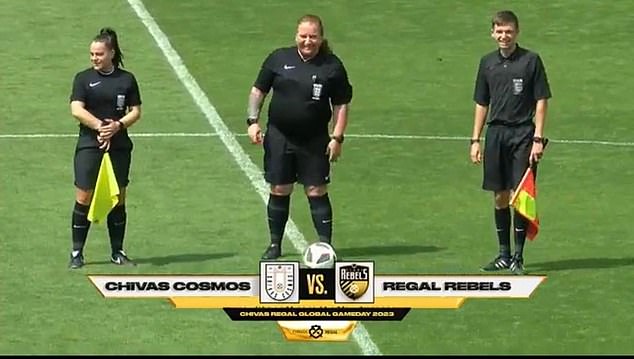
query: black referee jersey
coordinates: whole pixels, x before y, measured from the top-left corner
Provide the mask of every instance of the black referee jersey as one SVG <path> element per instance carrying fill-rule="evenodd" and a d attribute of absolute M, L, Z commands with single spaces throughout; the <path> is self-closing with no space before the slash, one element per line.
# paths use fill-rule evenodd
<path fill-rule="evenodd" d="M 474 101 L 483 106 L 489 106 L 489 115 L 487 124 L 492 125 L 499 124 L 511 126 L 515 126 L 531 122 L 535 114 L 536 101 L 552 97 L 544 66 L 539 55 L 517 45 L 515 51 L 507 58 L 503 57 L 498 49 L 482 57 L 477 74 L 474 96 Z"/>
<path fill-rule="evenodd" d="M 328 124 L 332 116 L 331 105 L 340 105 L 349 103 L 352 98 L 352 87 L 348 79 L 347 72 L 341 60 L 335 55 L 331 53 L 319 53 L 313 58 L 305 62 L 301 59 L 296 46 L 277 49 L 270 54 L 263 63 L 254 86 L 263 92 L 268 93 L 272 87 L 273 91 L 268 111 L 268 124 L 274 126 L 287 136 L 299 138 L 311 138 L 328 133 Z"/>
<path fill-rule="evenodd" d="M 117 67 L 111 74 L 104 74 L 94 69 L 90 68 L 76 74 L 73 85 L 70 101 L 82 101 L 85 105 L 85 109 L 100 120 L 110 119 L 117 120 L 125 116 L 128 107 L 141 105 L 141 98 L 137 82 L 133 74 Z M 80 123 L 79 139 L 77 144 L 78 148 L 99 147 L 97 139 L 98 132 L 85 126 Z M 125 149 L 132 149 L 133 146 L 126 129 L 121 129 L 111 139 L 110 150 Z"/>

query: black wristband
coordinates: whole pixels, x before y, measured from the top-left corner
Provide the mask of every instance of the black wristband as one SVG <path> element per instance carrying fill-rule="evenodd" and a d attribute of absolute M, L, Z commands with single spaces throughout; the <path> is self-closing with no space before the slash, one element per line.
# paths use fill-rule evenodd
<path fill-rule="evenodd" d="M 533 137 L 533 141 L 534 143 L 538 143 L 543 144 L 544 140 L 543 137 L 538 136 L 534 136 L 536 137 Z"/>
<path fill-rule="evenodd" d="M 480 139 L 471 139 L 470 142 L 471 145 L 475 143 L 480 143 Z"/>
<path fill-rule="evenodd" d="M 343 134 L 338 136 L 331 135 L 330 138 L 334 140 L 340 144 L 342 144 L 343 143 L 345 138 Z"/>
<path fill-rule="evenodd" d="M 250 126 L 254 124 L 258 123 L 258 119 L 256 118 L 247 118 L 246 122 L 247 126 Z"/>

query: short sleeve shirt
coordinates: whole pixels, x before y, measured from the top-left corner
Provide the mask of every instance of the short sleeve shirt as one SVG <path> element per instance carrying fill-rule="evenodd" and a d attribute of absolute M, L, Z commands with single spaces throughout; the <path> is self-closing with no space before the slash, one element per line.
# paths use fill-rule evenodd
<path fill-rule="evenodd" d="M 303 61 L 298 52 L 297 48 L 293 46 L 276 50 L 269 54 L 262 65 L 254 85 L 257 88 L 266 93 L 273 91 L 268 111 L 268 124 L 273 125 L 287 135 L 302 138 L 310 138 L 328 133 L 328 124 L 332 116 L 331 106 L 347 104 L 351 101 L 353 94 L 352 86 L 349 81 L 347 72 L 341 60 L 335 55 L 331 53 L 319 54 L 308 61 Z"/>
<path fill-rule="evenodd" d="M 108 119 L 117 120 L 125 116 L 129 107 L 141 105 L 141 97 L 138 84 L 133 74 L 117 67 L 112 74 L 105 75 L 91 68 L 75 74 L 70 101 L 82 101 L 85 105 L 85 109 L 98 119 L 103 120 Z M 80 136 L 77 147 L 98 147 L 97 132 L 80 123 Z M 127 130 L 123 129 L 115 134 L 111 140 L 111 150 L 131 148 L 132 143 L 128 135 Z"/>
<path fill-rule="evenodd" d="M 539 55 L 526 49 L 518 47 L 507 59 L 497 50 L 486 55 L 481 59 L 475 83 L 474 100 L 478 104 L 489 107 L 489 113 L 488 124 L 500 124 L 514 126 L 532 121 L 535 113 L 536 102 L 541 99 L 547 99 L 552 96 L 545 69 L 541 59 Z"/>

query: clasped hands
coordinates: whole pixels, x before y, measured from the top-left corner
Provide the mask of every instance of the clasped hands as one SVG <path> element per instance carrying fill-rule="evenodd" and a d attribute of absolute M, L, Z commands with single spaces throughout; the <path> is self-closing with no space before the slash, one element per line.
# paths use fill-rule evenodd
<path fill-rule="evenodd" d="M 123 126 L 120 121 L 116 121 L 111 119 L 104 119 L 99 128 L 98 129 L 98 134 L 97 139 L 99 143 L 99 147 L 101 150 L 108 151 L 110 147 L 110 140 L 117 132 L 121 130 Z"/>

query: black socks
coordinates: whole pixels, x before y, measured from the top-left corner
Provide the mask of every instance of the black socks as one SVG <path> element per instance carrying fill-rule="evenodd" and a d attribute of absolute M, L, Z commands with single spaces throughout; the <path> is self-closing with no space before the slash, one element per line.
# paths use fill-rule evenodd
<path fill-rule="evenodd" d="M 320 241 L 321 242 L 331 243 L 332 233 L 332 209 L 328 194 L 328 192 L 322 196 L 316 197 L 308 197 L 313 222 Z"/>
<path fill-rule="evenodd" d="M 73 256 L 76 256 L 81 253 L 83 249 L 86 242 L 87 237 L 90 226 L 90 222 L 88 221 L 87 216 L 89 210 L 89 206 L 80 204 L 81 203 L 76 202 L 73 209 L 71 230 L 72 232 L 72 240 Z"/>
<path fill-rule="evenodd" d="M 500 256 L 504 258 L 511 258 L 510 249 L 510 239 L 511 217 L 511 212 L 509 207 L 498 209 L 497 207 L 495 210 L 495 222 L 499 245 Z"/>
<path fill-rule="evenodd" d="M 109 214 L 107 220 L 108 230 L 110 238 L 112 253 L 114 254 L 122 250 L 123 250 L 123 244 L 126 226 L 127 219 L 127 215 L 125 205 L 116 205 Z"/>
<path fill-rule="evenodd" d="M 267 207 L 268 221 L 271 239 L 271 244 L 280 246 L 282 240 L 286 224 L 289 216 L 290 196 L 281 196 L 270 194 Z"/>

